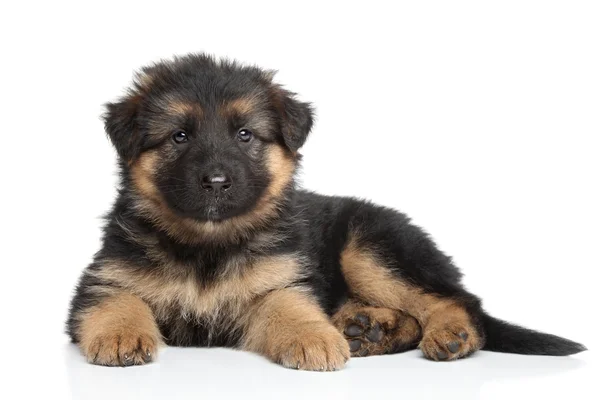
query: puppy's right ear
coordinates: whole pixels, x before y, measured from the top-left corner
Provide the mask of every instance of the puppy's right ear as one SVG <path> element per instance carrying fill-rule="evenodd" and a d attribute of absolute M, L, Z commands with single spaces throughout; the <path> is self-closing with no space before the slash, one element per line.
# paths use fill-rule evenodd
<path fill-rule="evenodd" d="M 109 137 L 119 156 L 123 161 L 128 162 L 132 161 L 138 154 L 141 143 L 141 139 L 136 124 L 137 115 L 142 96 L 138 91 L 131 91 L 125 96 L 113 103 L 107 103 L 105 106 L 106 111 L 103 115 L 105 130 Z"/>
<path fill-rule="evenodd" d="M 105 126 L 105 130 L 108 135 L 120 158 L 124 161 L 129 163 L 138 156 L 142 145 L 142 136 L 139 131 L 138 120 L 139 109 L 143 99 L 148 93 L 155 80 L 157 66 L 148 66 L 135 73 L 132 85 L 125 96 L 121 97 L 117 102 L 105 104 L 105 111 L 103 118 Z"/>

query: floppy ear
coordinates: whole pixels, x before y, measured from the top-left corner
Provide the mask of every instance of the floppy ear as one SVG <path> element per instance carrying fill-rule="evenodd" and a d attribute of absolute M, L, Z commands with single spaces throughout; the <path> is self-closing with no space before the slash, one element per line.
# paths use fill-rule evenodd
<path fill-rule="evenodd" d="M 275 106 L 280 116 L 280 124 L 284 142 L 291 151 L 296 152 L 305 142 L 312 128 L 314 116 L 314 112 L 310 103 L 298 101 L 295 97 L 295 93 L 293 93 L 276 86 L 274 89 L 274 98 Z"/>
<path fill-rule="evenodd" d="M 139 107 L 144 96 L 148 93 L 156 75 L 155 70 L 158 66 L 151 66 L 147 67 L 143 67 L 140 71 L 135 73 L 133 81 L 131 86 L 127 93 L 116 102 L 105 104 L 105 112 L 102 116 L 105 124 L 105 130 L 109 137 L 119 156 L 122 160 L 127 162 L 131 161 L 139 154 L 142 143 L 142 137 L 137 125 Z"/>
<path fill-rule="evenodd" d="M 124 161 L 130 161 L 137 156 L 140 147 L 141 137 L 136 127 L 136 120 L 141 94 L 132 91 L 115 103 L 107 103 L 105 106 L 106 110 L 103 116 L 105 126 L 105 130 L 117 152 L 120 158 Z"/>

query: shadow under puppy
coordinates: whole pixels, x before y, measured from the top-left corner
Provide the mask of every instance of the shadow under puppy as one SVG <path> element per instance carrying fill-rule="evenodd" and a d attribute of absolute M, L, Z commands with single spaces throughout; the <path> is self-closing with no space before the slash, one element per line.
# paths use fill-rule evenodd
<path fill-rule="evenodd" d="M 454 360 L 480 349 L 528 354 L 566 355 L 582 351 L 584 347 L 569 340 L 516 327 L 486 315 L 477 298 L 462 287 L 458 270 L 421 229 L 399 212 L 356 199 L 324 196 L 296 189 L 294 175 L 300 160 L 298 152 L 314 124 L 311 105 L 298 101 L 293 94 L 272 81 L 273 73 L 197 53 L 142 68 L 125 97 L 106 106 L 105 128 L 119 155 L 120 179 L 118 198 L 106 219 L 102 248 L 80 278 L 70 310 L 66 328 L 89 362 L 104 365 L 134 365 L 152 361 L 162 343 L 178 346 L 231 346 L 256 352 L 287 367 L 314 370 L 339 370 L 350 357 L 398 352 L 417 347 L 431 360 Z"/>

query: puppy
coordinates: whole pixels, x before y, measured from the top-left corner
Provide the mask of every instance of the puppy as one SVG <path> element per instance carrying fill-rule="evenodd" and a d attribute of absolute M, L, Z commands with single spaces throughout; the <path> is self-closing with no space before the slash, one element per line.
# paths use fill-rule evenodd
<path fill-rule="evenodd" d="M 106 219 L 102 246 L 79 280 L 69 313 L 67 332 L 91 364 L 127 366 L 153 361 L 161 344 L 177 346 L 229 346 L 256 352 L 285 367 L 325 371 L 341 369 L 350 357 L 392 353 L 419 347 L 426 358 L 439 361 L 457 360 L 480 349 L 524 354 L 569 355 L 586 349 L 573 341 L 511 325 L 485 314 L 479 299 L 463 288 L 458 270 L 421 229 L 399 212 L 356 199 L 324 196 L 298 189 L 293 178 L 302 157 L 297 153 L 314 125 L 312 105 L 297 100 L 293 94 L 271 80 L 274 73 L 201 54 L 193 54 L 141 68 L 128 93 L 117 102 L 107 104 L 104 118 L 106 131 L 118 154 L 121 180 L 117 199 Z"/>

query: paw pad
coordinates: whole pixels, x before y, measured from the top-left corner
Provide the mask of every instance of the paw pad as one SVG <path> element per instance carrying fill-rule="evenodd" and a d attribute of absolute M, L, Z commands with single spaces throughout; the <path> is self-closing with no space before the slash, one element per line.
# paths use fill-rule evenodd
<path fill-rule="evenodd" d="M 480 342 L 476 337 L 478 335 L 467 333 L 467 327 L 460 325 L 450 326 L 439 329 L 433 329 L 426 331 L 423 339 L 419 345 L 426 358 L 439 361 L 449 361 L 463 357 L 477 350 L 481 347 Z"/>
<path fill-rule="evenodd" d="M 421 337 L 420 327 L 414 318 L 405 315 L 398 311 L 383 308 L 367 307 L 358 307 L 353 305 L 346 309 L 342 309 L 334 319 L 336 325 L 346 338 L 352 356 L 359 357 L 374 355 L 395 353 L 414 348 Z"/>

